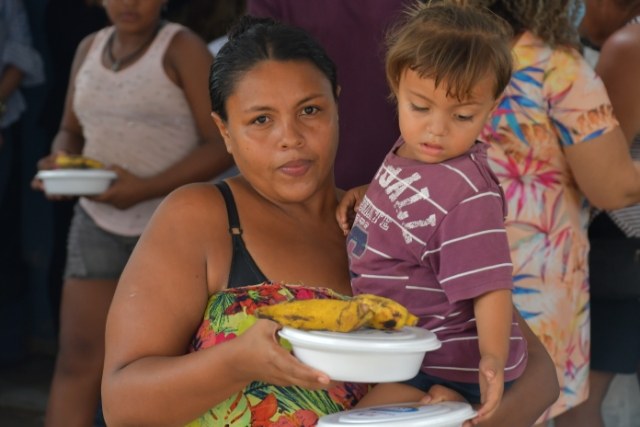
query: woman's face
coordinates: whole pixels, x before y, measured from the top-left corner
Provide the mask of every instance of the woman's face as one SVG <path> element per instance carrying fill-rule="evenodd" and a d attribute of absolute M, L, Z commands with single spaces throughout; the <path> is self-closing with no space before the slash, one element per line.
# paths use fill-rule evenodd
<path fill-rule="evenodd" d="M 111 22 L 115 25 L 118 30 L 135 33 L 148 31 L 156 26 L 160 19 L 161 9 L 167 0 L 104 0 L 104 5 Z"/>
<path fill-rule="evenodd" d="M 214 113 L 214 119 L 220 130 L 228 150 L 233 156 L 240 171 L 258 192 L 269 199 L 280 202 L 302 202 L 311 196 L 320 188 L 330 184 L 333 189 L 333 164 L 337 148 L 338 134 L 338 122 L 337 107 L 330 82 L 312 63 L 305 61 L 288 61 L 264 60 L 242 75 L 235 84 L 234 91 L 227 99 L 226 106 L 228 121 L 224 122 Z"/>

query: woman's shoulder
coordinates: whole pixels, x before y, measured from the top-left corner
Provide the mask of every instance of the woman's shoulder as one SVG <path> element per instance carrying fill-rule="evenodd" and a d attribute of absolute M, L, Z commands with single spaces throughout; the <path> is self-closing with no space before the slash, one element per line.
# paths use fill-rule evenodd
<path fill-rule="evenodd" d="M 200 227 L 206 226 L 206 224 L 215 224 L 219 218 L 226 218 L 226 209 L 223 198 L 215 186 L 210 183 L 191 183 L 178 188 L 166 196 L 158 208 L 154 219 L 157 221 L 183 224 L 186 226 L 190 224 Z"/>
<path fill-rule="evenodd" d="M 82 39 L 78 45 L 76 51 L 76 55 L 80 57 L 85 57 L 96 39 L 100 37 L 101 33 L 104 33 L 107 29 L 105 28 L 89 34 Z"/>
<path fill-rule="evenodd" d="M 640 49 L 638 49 L 640 42 L 640 23 L 633 25 L 627 25 L 623 27 L 610 36 L 603 45 L 600 52 L 600 61 L 608 60 L 620 67 L 636 66 L 640 66 Z"/>
<path fill-rule="evenodd" d="M 167 53 L 177 59 L 188 60 L 189 56 L 194 54 L 206 57 L 212 57 L 212 55 L 208 49 L 203 39 L 191 30 L 183 25 L 175 23 L 170 23 L 166 25 L 173 33 L 173 35 L 167 49 Z"/>
<path fill-rule="evenodd" d="M 188 79 L 194 79 L 199 80 L 201 75 L 205 79 L 213 60 L 213 56 L 202 39 L 189 29 L 179 24 L 170 23 L 169 25 L 174 31 L 165 52 L 165 66 L 169 75 L 179 87 L 183 87 L 187 86 Z"/>

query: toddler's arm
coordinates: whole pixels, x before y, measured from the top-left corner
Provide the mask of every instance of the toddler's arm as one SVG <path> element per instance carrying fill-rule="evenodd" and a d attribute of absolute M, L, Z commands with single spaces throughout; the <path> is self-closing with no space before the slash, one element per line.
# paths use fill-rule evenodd
<path fill-rule="evenodd" d="M 509 341 L 512 323 L 512 297 L 510 289 L 487 292 L 474 300 L 474 308 L 476 320 L 481 358 L 479 366 L 479 380 L 481 395 L 481 405 L 478 411 L 478 415 L 475 420 L 479 422 L 490 418 L 499 406 L 504 388 L 504 367 L 506 363 L 509 351 Z"/>

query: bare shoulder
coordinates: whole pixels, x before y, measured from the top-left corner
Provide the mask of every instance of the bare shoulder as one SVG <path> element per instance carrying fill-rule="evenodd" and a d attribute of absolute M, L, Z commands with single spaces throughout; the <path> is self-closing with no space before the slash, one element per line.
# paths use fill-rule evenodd
<path fill-rule="evenodd" d="M 640 61 L 640 49 L 637 48 L 640 43 L 640 25 L 627 25 L 608 38 L 602 47 L 600 54 L 600 61 L 605 60 L 615 62 L 617 66 L 622 67 L 629 65 L 629 60 L 636 61 Z"/>
<path fill-rule="evenodd" d="M 195 183 L 183 186 L 170 193 L 162 202 L 154 216 L 154 220 L 157 218 L 162 221 L 188 225 L 191 224 L 204 225 L 211 222 L 215 222 L 218 217 L 226 216 L 226 210 L 224 205 L 224 201 L 215 186 L 209 183 Z"/>
<path fill-rule="evenodd" d="M 95 39 L 98 32 L 95 32 L 88 35 L 82 39 L 77 48 L 75 54 L 73 65 L 74 68 L 76 68 L 83 62 L 87 55 Z"/>
<path fill-rule="evenodd" d="M 202 38 L 186 27 L 182 27 L 173 37 L 167 49 L 167 57 L 178 67 L 179 62 L 194 63 L 194 61 L 213 61 L 213 56 L 202 39 Z"/>

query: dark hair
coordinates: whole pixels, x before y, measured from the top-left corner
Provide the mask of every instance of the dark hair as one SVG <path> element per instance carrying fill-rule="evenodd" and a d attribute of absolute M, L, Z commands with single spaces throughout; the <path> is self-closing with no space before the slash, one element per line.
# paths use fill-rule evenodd
<path fill-rule="evenodd" d="M 394 94 L 396 94 L 401 76 L 407 70 L 413 70 L 421 77 L 434 79 L 436 87 L 441 83 L 446 84 L 447 95 L 462 99 L 468 97 L 476 83 L 488 74 L 494 79 L 494 99 L 499 98 L 510 79 L 513 66 L 513 59 L 509 43 L 512 35 L 511 30 L 507 23 L 486 9 L 448 0 L 437 1 L 433 0 L 425 4 L 418 2 L 406 11 L 405 19 L 396 24 L 387 37 L 386 72 L 387 80 Z"/>
<path fill-rule="evenodd" d="M 271 59 L 279 61 L 308 61 L 317 67 L 327 78 L 332 86 L 333 93 L 336 98 L 338 89 L 336 68 L 334 63 L 318 42 L 302 29 L 280 23 L 270 18 L 258 18 L 245 15 L 230 29 L 228 41 L 219 51 L 210 70 L 209 87 L 212 107 L 212 111 L 219 115 L 223 120 L 227 121 L 226 101 L 233 92 L 236 82 L 259 62 Z"/>

